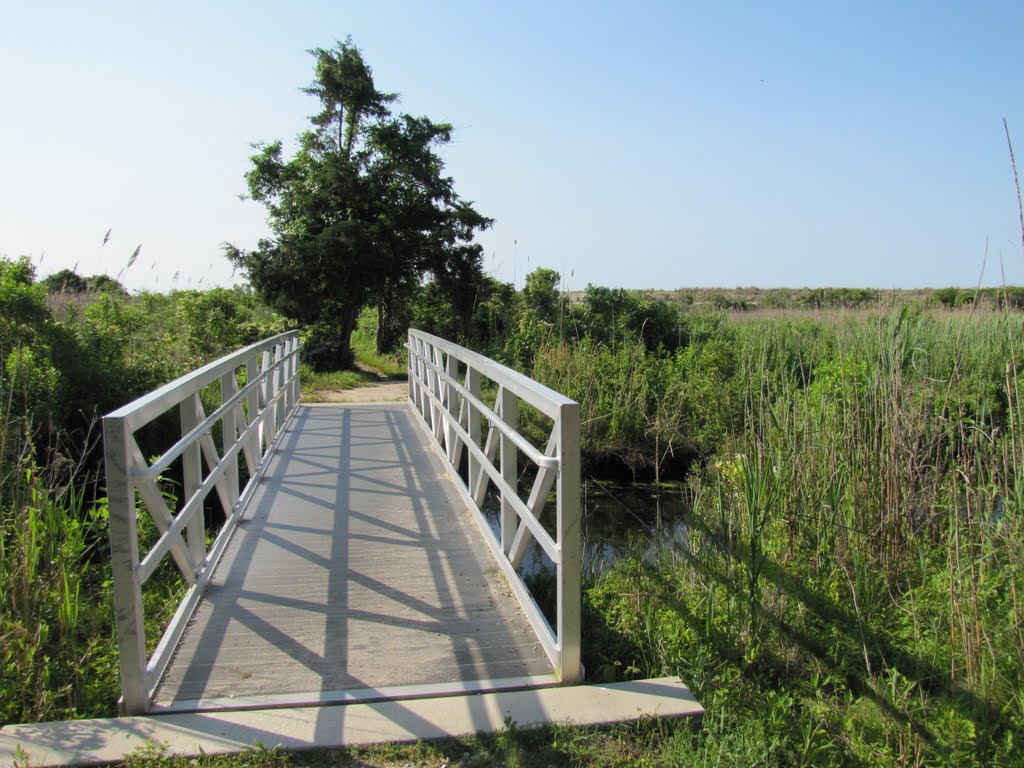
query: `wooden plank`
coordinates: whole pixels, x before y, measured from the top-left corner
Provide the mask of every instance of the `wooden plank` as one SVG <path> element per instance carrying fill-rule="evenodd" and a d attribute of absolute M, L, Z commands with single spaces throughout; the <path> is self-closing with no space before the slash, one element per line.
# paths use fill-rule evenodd
<path fill-rule="evenodd" d="M 371 406 L 300 408 L 247 509 L 155 695 L 156 707 L 174 707 L 177 702 L 410 686 L 450 685 L 489 679 L 550 676 L 551 666 L 455 488 L 407 403 Z"/>

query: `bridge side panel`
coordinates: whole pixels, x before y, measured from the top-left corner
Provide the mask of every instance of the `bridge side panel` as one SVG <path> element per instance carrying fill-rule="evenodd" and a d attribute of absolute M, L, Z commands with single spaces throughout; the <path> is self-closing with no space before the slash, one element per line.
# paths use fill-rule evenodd
<path fill-rule="evenodd" d="M 103 424 L 113 581 L 122 686 L 121 713 L 142 714 L 149 706 L 152 693 L 211 571 L 268 457 L 260 459 L 260 439 L 266 437 L 268 452 L 274 437 L 297 406 L 298 380 L 298 332 L 290 332 L 262 341 L 203 367 L 103 417 Z M 169 553 L 190 586 L 151 659 L 146 656 L 142 586 Z M 144 459 L 134 434 L 159 415 L 178 408 L 181 438 L 150 464 Z M 215 489 L 227 519 L 207 553 L 203 502 Z M 184 481 L 178 510 L 170 509 L 159 486 L 160 476 L 180 459 Z M 139 553 L 136 493 L 161 534 L 148 552 Z M 206 417 L 198 394 L 205 386 L 219 381 L 222 403 Z M 259 462 L 239 499 L 238 455 L 243 452 Z M 273 349 L 275 361 L 253 376 L 259 358 Z M 221 422 L 222 444 L 219 449 L 213 437 L 216 423 Z M 246 377 L 244 386 L 238 387 L 239 372 Z"/>
<path fill-rule="evenodd" d="M 463 347 L 415 329 L 409 329 L 409 357 L 410 399 L 440 455 L 446 458 L 448 471 L 476 518 L 479 528 L 563 683 L 578 681 L 582 676 L 580 657 L 581 569 L 579 404 L 507 367 Z M 517 570 L 529 539 L 534 539 L 557 568 L 557 616 L 552 629 Z M 553 426 L 547 449 L 542 452 L 517 431 L 520 400 L 549 418 Z M 495 538 L 481 509 L 489 486 L 493 486 L 501 497 L 500 536 Z M 540 522 L 547 495 L 555 478 L 557 500 L 554 538 Z M 519 457 L 535 465 L 537 470 L 528 501 L 519 496 Z M 493 409 L 481 400 L 481 377 L 498 387 Z M 464 449 L 467 454 L 468 480 L 463 480 L 456 462 Z M 487 437 L 482 447 L 479 421 L 486 419 Z M 465 387 L 457 380 L 460 366 L 466 367 Z"/>

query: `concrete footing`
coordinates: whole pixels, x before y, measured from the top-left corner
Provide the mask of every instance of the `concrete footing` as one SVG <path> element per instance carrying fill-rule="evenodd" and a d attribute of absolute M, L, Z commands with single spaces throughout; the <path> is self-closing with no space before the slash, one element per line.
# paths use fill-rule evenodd
<path fill-rule="evenodd" d="M 117 762 L 139 748 L 157 744 L 169 755 L 227 754 L 239 752 L 257 743 L 292 750 L 344 747 L 389 742 L 408 742 L 499 731 L 510 721 L 523 728 L 550 722 L 591 725 L 628 721 L 651 716 L 666 717 L 701 716 L 704 710 L 678 678 L 662 678 L 605 685 L 577 686 L 329 706 L 163 715 L 11 725 L 0 729 L 0 765 L 9 766 L 24 759 L 32 768 Z"/>

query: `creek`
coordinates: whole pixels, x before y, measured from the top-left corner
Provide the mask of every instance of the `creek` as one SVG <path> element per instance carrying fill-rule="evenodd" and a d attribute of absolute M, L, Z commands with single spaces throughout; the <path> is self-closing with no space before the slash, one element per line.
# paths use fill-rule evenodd
<path fill-rule="evenodd" d="M 585 580 L 602 574 L 621 558 L 627 557 L 653 563 L 668 553 L 673 556 L 684 548 L 689 531 L 690 502 L 681 484 L 625 483 L 600 481 L 591 476 L 584 476 L 581 486 L 581 504 L 583 575 Z M 532 539 L 519 572 L 524 578 L 555 570 L 552 561 Z M 483 507 L 483 512 L 496 538 L 500 538 L 500 501 L 497 494 L 489 493 Z M 543 521 L 547 530 L 553 533 L 554 501 L 550 500 Z"/>

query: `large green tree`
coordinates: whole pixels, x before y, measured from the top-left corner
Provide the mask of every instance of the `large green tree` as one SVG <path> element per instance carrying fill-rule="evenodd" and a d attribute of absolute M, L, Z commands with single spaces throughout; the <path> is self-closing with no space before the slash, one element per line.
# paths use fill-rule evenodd
<path fill-rule="evenodd" d="M 392 113 L 390 106 L 398 97 L 376 90 L 371 70 L 350 39 L 331 50 L 314 49 L 316 79 L 306 91 L 319 99 L 322 111 L 311 117 L 312 128 L 301 135 L 295 157 L 284 160 L 281 141 L 257 145 L 246 179 L 251 197 L 266 207 L 272 235 L 249 252 L 228 244 L 224 251 L 266 301 L 292 321 L 328 331 L 338 361 L 344 366 L 352 361 L 350 337 L 360 310 L 371 302 L 379 306 L 378 349 L 383 349 L 400 338 L 396 318 L 407 317 L 406 304 L 427 274 L 458 289 L 481 279 L 482 251 L 473 236 L 492 222 L 459 197 L 436 149 L 451 140 L 452 127 L 426 118 Z"/>

